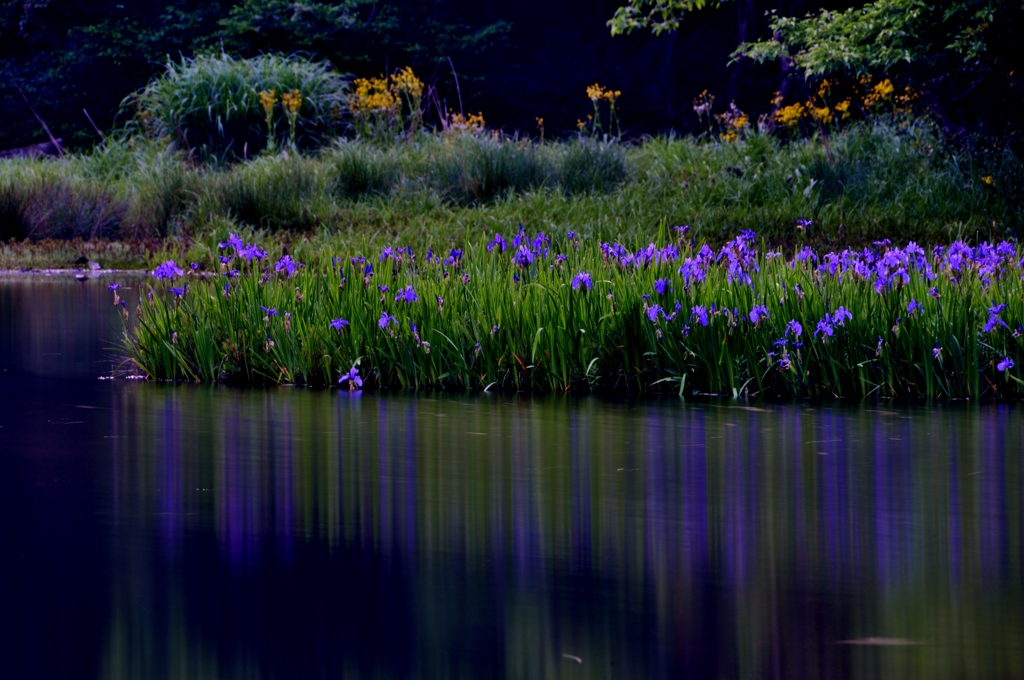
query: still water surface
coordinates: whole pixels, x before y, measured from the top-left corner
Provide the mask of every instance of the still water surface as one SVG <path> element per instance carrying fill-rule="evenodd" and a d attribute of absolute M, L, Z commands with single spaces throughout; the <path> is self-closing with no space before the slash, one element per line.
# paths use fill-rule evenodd
<path fill-rule="evenodd" d="M 0 675 L 6 678 L 999 678 L 1024 677 L 1024 467 L 1024 424 L 1021 406 L 694 403 L 502 396 L 364 395 L 290 388 L 246 391 L 221 387 L 101 381 L 121 329 L 103 282 L 2 280 L 0 292 Z"/>

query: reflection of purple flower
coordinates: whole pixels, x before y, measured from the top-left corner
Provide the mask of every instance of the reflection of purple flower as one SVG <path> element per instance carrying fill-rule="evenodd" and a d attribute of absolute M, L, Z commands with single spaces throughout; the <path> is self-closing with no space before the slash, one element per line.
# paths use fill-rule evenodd
<path fill-rule="evenodd" d="M 173 260 L 168 260 L 157 267 L 153 273 L 154 278 L 158 279 L 172 279 L 178 276 L 182 276 L 184 272 L 181 268 L 177 267 Z"/>
<path fill-rule="evenodd" d="M 592 282 L 591 275 L 587 272 L 580 271 L 573 277 L 571 285 L 573 290 L 580 290 L 581 288 L 587 291 L 592 290 Z"/>
<path fill-rule="evenodd" d="M 338 318 L 331 321 L 329 326 L 340 332 L 345 327 L 349 325 L 348 321 L 342 318 Z"/>
<path fill-rule="evenodd" d="M 1000 372 L 1006 372 L 1014 368 L 1015 364 L 1011 358 L 1007 357 L 1000 361 L 997 365 L 997 370 Z"/>
<path fill-rule="evenodd" d="M 346 373 L 339 377 L 338 383 L 342 384 L 349 381 L 350 390 L 357 390 L 363 386 L 363 381 L 360 377 L 358 368 L 352 367 L 349 372 Z"/>
<path fill-rule="evenodd" d="M 260 309 L 264 312 L 266 316 L 275 316 L 279 315 L 278 311 L 274 308 L 270 308 L 260 305 Z"/>
<path fill-rule="evenodd" d="M 419 300 L 417 293 L 410 284 L 403 290 L 399 291 L 395 298 L 395 302 L 404 301 L 410 304 Z"/>
<path fill-rule="evenodd" d="M 707 327 L 709 325 L 709 321 L 707 309 L 703 306 L 694 306 L 691 311 L 691 318 L 696 317 L 701 326 Z"/>
<path fill-rule="evenodd" d="M 769 314 L 765 305 L 754 305 L 749 314 L 750 321 L 756 325 L 763 319 L 769 318 Z"/>

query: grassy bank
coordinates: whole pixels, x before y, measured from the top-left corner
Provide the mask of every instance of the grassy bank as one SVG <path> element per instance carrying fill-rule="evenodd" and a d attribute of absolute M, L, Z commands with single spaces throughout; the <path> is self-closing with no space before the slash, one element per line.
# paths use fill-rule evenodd
<path fill-rule="evenodd" d="M 719 245 L 743 228 L 755 230 L 770 244 L 788 246 L 806 242 L 821 248 L 861 245 L 892 236 L 929 244 L 1017 237 L 1022 223 L 1021 193 L 1024 182 L 1020 162 L 1009 153 L 991 152 L 974 160 L 951 149 L 924 123 L 897 125 L 879 122 L 859 124 L 824 137 L 790 142 L 756 132 L 730 144 L 714 140 L 659 138 L 635 144 L 604 143 L 588 138 L 545 144 L 484 134 L 422 134 L 413 140 L 385 146 L 344 141 L 310 155 L 280 154 L 226 166 L 196 164 L 177 154 L 151 145 L 113 142 L 65 160 L 11 160 L 0 162 L 0 238 L 5 241 L 43 238 L 138 241 L 167 238 L 167 249 L 184 254 L 232 231 L 263 234 L 285 243 L 308 241 L 339 248 L 357 241 L 379 245 L 401 242 L 422 250 L 433 243 L 454 243 L 521 222 L 531 228 L 558 232 L 575 231 L 591 239 L 649 241 L 660 225 L 691 224 L 696 237 Z M 46 259 L 28 246 L 8 252 L 9 258 Z M 146 245 L 134 257 L 141 264 L 152 263 L 153 247 Z M 814 222 L 805 230 L 798 229 L 800 219 Z"/>
<path fill-rule="evenodd" d="M 392 249 L 321 253 L 300 265 L 290 256 L 274 257 L 235 238 L 221 247 L 221 263 L 196 263 L 186 272 L 167 262 L 154 272 L 171 286 L 159 286 L 134 310 L 120 310 L 132 323 L 125 342 L 134 367 L 155 378 L 252 383 L 299 383 L 459 389 L 656 391 L 774 396 L 1022 397 L 1021 367 L 1024 363 L 1022 252 L 1010 243 L 972 248 L 962 243 L 927 253 L 912 244 L 901 250 L 884 242 L 861 251 L 820 254 L 806 247 L 786 254 L 758 249 L 752 234 L 743 234 L 718 249 L 691 240 L 691 234 L 662 227 L 654 244 L 638 249 L 562 234 L 515 234 L 474 241 L 465 250 L 423 251 Z"/>

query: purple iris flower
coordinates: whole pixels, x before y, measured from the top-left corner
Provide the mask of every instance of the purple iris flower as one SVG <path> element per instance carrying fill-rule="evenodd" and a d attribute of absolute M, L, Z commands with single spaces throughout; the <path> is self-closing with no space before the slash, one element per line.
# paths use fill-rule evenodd
<path fill-rule="evenodd" d="M 339 378 L 338 383 L 342 384 L 349 381 L 351 390 L 357 390 L 363 386 L 363 381 L 359 375 L 359 371 L 357 367 L 352 367 L 349 372 L 346 373 Z"/>
<path fill-rule="evenodd" d="M 1006 372 L 1014 368 L 1015 364 L 1013 360 L 1007 357 L 1000 361 L 997 365 L 997 370 L 1000 372 Z"/>
<path fill-rule="evenodd" d="M 580 271 L 573 277 L 571 285 L 573 290 L 580 290 L 581 288 L 587 291 L 592 290 L 592 282 L 591 275 L 586 272 Z"/>
<path fill-rule="evenodd" d="M 349 325 L 349 321 L 342 318 L 331 320 L 330 327 L 340 332 L 345 327 Z"/>
<path fill-rule="evenodd" d="M 665 295 L 666 289 L 670 291 L 674 291 L 671 281 L 664 278 L 660 278 L 655 280 L 654 284 L 654 288 L 658 295 Z"/>
<path fill-rule="evenodd" d="M 701 326 L 707 327 L 709 324 L 708 311 L 704 306 L 697 305 L 691 309 L 691 318 L 696 317 Z"/>
<path fill-rule="evenodd" d="M 662 314 L 662 310 L 659 305 L 655 304 L 647 309 L 646 314 L 648 318 L 652 323 L 657 321 L 660 314 Z"/>
<path fill-rule="evenodd" d="M 937 299 L 941 297 L 941 295 L 938 291 L 936 287 L 932 287 L 928 292 L 928 295 L 932 297 Z"/>
<path fill-rule="evenodd" d="M 117 283 L 111 283 L 108 287 L 108 291 L 115 291 L 121 288 L 121 285 Z"/>
<path fill-rule="evenodd" d="M 288 277 L 292 276 L 297 268 L 302 266 L 301 264 L 294 262 L 290 256 L 286 254 L 275 264 L 275 271 L 279 273 L 284 271 Z"/>
<path fill-rule="evenodd" d="M 794 320 L 790 320 L 787 325 L 786 331 L 793 334 L 794 338 L 799 338 L 802 334 L 802 325 L 798 321 Z"/>
<path fill-rule="evenodd" d="M 919 311 L 923 313 L 923 305 L 914 299 L 912 299 L 908 305 L 907 310 L 908 316 L 912 316 L 914 313 Z"/>
<path fill-rule="evenodd" d="M 378 324 L 381 329 L 385 329 L 390 324 L 395 325 L 399 324 L 396 318 L 385 311 L 382 311 L 382 315 L 378 321 Z"/>
<path fill-rule="evenodd" d="M 379 292 L 384 293 L 389 291 L 389 289 L 388 285 L 384 284 L 379 284 L 377 285 Z"/>
<path fill-rule="evenodd" d="M 997 326 L 1007 327 L 1007 324 L 1001 319 L 1000 314 L 1008 306 L 1005 304 L 999 304 L 989 308 L 988 311 L 989 317 L 984 327 L 984 332 L 991 333 Z"/>
<path fill-rule="evenodd" d="M 763 319 L 769 318 L 769 314 L 765 305 L 761 304 L 762 305 L 754 305 L 749 314 L 750 321 L 756 325 Z"/>
<path fill-rule="evenodd" d="M 404 301 L 410 304 L 419 300 L 417 293 L 410 284 L 403 290 L 399 291 L 395 298 L 395 302 Z"/>
<path fill-rule="evenodd" d="M 279 315 L 278 311 L 274 308 L 270 308 L 260 305 L 260 309 L 264 312 L 266 316 L 275 316 Z"/>
<path fill-rule="evenodd" d="M 171 288 L 168 292 L 172 293 L 179 299 L 184 297 L 187 293 L 189 289 L 187 285 L 176 288 Z"/>
<path fill-rule="evenodd" d="M 219 256 L 219 260 L 222 264 L 227 265 L 232 260 L 232 256 L 225 256 L 221 255 L 223 256 Z"/>
<path fill-rule="evenodd" d="M 496 247 L 500 248 L 499 252 L 504 252 L 507 248 L 507 243 L 503 236 L 499 233 L 495 233 L 494 237 L 487 247 L 487 251 L 490 252 Z"/>
<path fill-rule="evenodd" d="M 533 252 L 525 246 L 520 246 L 517 251 L 513 259 L 516 265 L 522 268 L 525 268 L 532 264 L 534 257 Z"/>
<path fill-rule="evenodd" d="M 244 249 L 244 241 L 234 233 L 229 233 L 229 237 L 227 242 L 220 242 L 218 245 L 220 249 L 231 247 L 237 253 Z"/>
<path fill-rule="evenodd" d="M 245 247 L 239 254 L 247 261 L 257 260 L 258 261 L 264 259 L 266 256 L 266 252 L 255 245 L 251 244 Z"/>
<path fill-rule="evenodd" d="M 827 316 L 819 321 L 813 335 L 816 339 L 819 334 L 822 334 L 826 337 L 832 337 L 834 333 L 834 328 L 831 322 L 831 318 Z"/>
<path fill-rule="evenodd" d="M 568 231 L 566 235 L 568 241 L 573 241 L 576 239 L 576 235 L 575 231 Z"/>
<path fill-rule="evenodd" d="M 177 266 L 173 260 L 169 260 L 156 267 L 153 273 L 154 278 L 159 280 L 164 279 L 172 280 L 176 277 L 184 274 L 183 270 Z"/>
<path fill-rule="evenodd" d="M 840 306 L 834 312 L 830 322 L 843 328 L 845 325 L 845 321 L 853 319 L 853 315 L 849 310 L 842 306 Z M 831 333 L 829 333 L 830 337 Z"/>

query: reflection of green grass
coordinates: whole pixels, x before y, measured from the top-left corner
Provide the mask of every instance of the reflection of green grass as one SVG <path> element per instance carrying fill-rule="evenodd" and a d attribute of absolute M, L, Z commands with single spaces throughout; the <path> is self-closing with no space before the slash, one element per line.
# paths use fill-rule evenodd
<path fill-rule="evenodd" d="M 985 481 L 984 475 L 1001 465 L 1007 480 L 1019 479 L 1024 430 L 1003 408 L 938 408 L 886 414 L 849 408 L 807 409 L 796 406 L 760 412 L 716 404 L 606 404 L 590 398 L 355 398 L 310 390 L 228 391 L 197 386 L 145 385 L 114 400 L 116 513 L 129 547 L 115 564 L 116 612 L 136 625 L 110 631 L 120 640 L 111 657 L 138 675 L 158 675 L 168 662 L 159 645 L 138 643 L 143 627 L 168 625 L 183 643 L 173 651 L 194 664 L 206 653 L 198 627 L 207 611 L 223 615 L 223 607 L 196 578 L 167 583 L 155 576 L 162 563 L 143 560 L 165 540 L 184 540 L 184 554 L 199 554 L 214 536 L 223 571 L 272 555 L 260 546 L 293 546 L 298 574 L 323 550 L 338 560 L 380 560 L 411 575 L 417 591 L 409 600 L 427 675 L 451 677 L 449 657 L 430 659 L 431 650 L 451 649 L 477 614 L 503 634 L 508 669 L 532 669 L 545 677 L 607 677 L 607 655 L 622 677 L 650 677 L 648 661 L 710 639 L 728 653 L 728 677 L 762 678 L 766 660 L 776 659 L 784 677 L 1014 678 L 1024 662 L 1018 641 L 1022 624 L 1020 544 L 1021 498 L 1011 483 Z M 863 637 L 903 638 L 924 643 L 909 647 L 837 646 L 839 640 Z M 468 584 L 494 587 L 499 607 L 462 600 Z M 586 606 L 564 607 L 565 588 L 586 588 Z M 164 602 L 188 608 L 189 616 L 161 619 Z M 267 583 L 238 577 L 231 583 L 255 593 Z M 583 665 L 560 665 L 564 651 L 585 657 Z M 182 523 L 168 529 L 168 507 Z M 247 548 L 237 556 L 226 548 L 233 543 Z"/>
<path fill-rule="evenodd" d="M 756 133 L 735 144 L 659 137 L 636 145 L 605 144 L 587 139 L 542 144 L 507 138 L 422 136 L 415 141 L 383 147 L 357 142 L 340 143 L 309 156 L 265 156 L 232 166 L 205 167 L 145 144 L 112 143 L 67 161 L 6 161 L 0 164 L 0 238 L 72 236 L 115 238 L 178 235 L 166 247 L 186 251 L 202 235 L 242 229 L 277 232 L 284 241 L 309 238 L 338 246 L 356 238 L 418 246 L 456 243 L 485 231 L 510 228 L 520 221 L 532 229 L 574 230 L 596 239 L 649 239 L 660 223 L 692 225 L 697 235 L 718 243 L 742 229 L 753 229 L 774 244 L 858 245 L 889 236 L 933 245 L 957 238 L 1000 238 L 1017 233 L 1022 223 L 1021 164 L 1010 154 L 987 156 L 976 163 L 948 149 L 923 123 L 905 128 L 864 124 L 833 135 L 827 145 L 818 139 L 787 143 Z M 795 227 L 800 218 L 815 222 L 805 233 Z M 145 262 L 149 253 L 141 248 L 137 260 Z"/>
<path fill-rule="evenodd" d="M 556 238 L 526 267 L 514 264 L 512 252 L 488 251 L 478 242 L 457 262 L 428 261 L 422 251 L 415 262 L 370 254 L 373 278 L 364 278 L 364 264 L 296 248 L 295 258 L 310 257 L 293 277 L 235 259 L 227 266 L 243 268 L 235 279 L 185 276 L 192 289 L 180 301 L 164 292 L 146 304 L 126 345 L 137 368 L 154 377 L 204 381 L 237 380 L 248 383 L 332 383 L 359 359 L 363 378 L 380 387 L 480 389 L 488 388 L 542 391 L 582 389 L 820 397 L 907 396 L 948 397 L 1019 396 L 1024 340 L 1015 330 L 1024 319 L 1024 287 L 1016 264 L 1022 253 L 1013 249 L 996 259 L 1006 271 L 987 285 L 975 264 L 954 275 L 936 258 L 937 279 L 909 264 L 906 284 L 898 273 L 882 291 L 853 271 L 820 272 L 812 262 L 760 256 L 746 266 L 750 285 L 730 280 L 725 251 L 706 261 L 706 280 L 687 285 L 679 264 L 699 258 L 698 247 L 681 240 L 678 260 L 622 265 L 595 244 Z M 999 324 L 985 332 L 991 305 L 1006 302 Z M 593 291 L 571 286 L 578 271 L 590 273 Z M 419 300 L 402 302 L 395 294 L 411 286 Z M 764 305 L 768 318 L 750 320 L 755 305 Z M 1005 356 L 1017 363 L 1009 372 L 996 369 Z M 330 327 L 336 317 L 350 322 L 340 331 Z M 669 281 L 662 295 L 655 291 L 656 278 Z M 786 329 L 791 319 L 800 322 L 802 333 Z M 749 252 L 738 239 L 730 252 Z M 701 323 L 698 306 L 708 311 L 708 324 Z M 851 312 L 849 321 L 836 316 L 842 307 Z M 827 333 L 816 330 L 821 320 L 828 320 Z M 912 300 L 922 308 L 909 313 Z"/>

